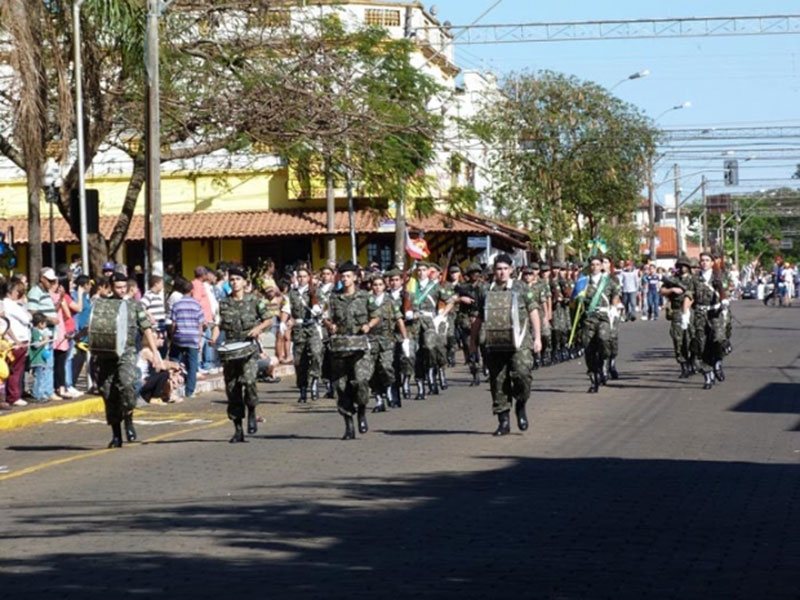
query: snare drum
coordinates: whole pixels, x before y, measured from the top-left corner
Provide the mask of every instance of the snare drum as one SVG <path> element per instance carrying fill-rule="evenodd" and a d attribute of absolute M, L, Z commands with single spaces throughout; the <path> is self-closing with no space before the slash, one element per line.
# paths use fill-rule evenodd
<path fill-rule="evenodd" d="M 257 352 L 257 344 L 253 341 L 238 341 L 234 342 L 226 342 L 215 347 L 219 357 L 222 362 L 227 362 L 247 359 Z"/>
<path fill-rule="evenodd" d="M 88 333 L 89 349 L 92 354 L 121 357 L 125 350 L 128 334 L 128 305 L 126 300 L 112 298 L 103 298 L 95 301 L 92 310 Z"/>
<path fill-rule="evenodd" d="M 329 346 L 330 352 L 339 356 L 351 355 L 368 352 L 371 349 L 367 335 L 332 335 L 329 339 Z"/>

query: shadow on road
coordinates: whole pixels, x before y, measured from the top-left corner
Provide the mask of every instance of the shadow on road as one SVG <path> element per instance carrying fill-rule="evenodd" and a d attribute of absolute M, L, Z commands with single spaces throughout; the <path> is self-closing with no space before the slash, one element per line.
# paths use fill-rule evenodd
<path fill-rule="evenodd" d="M 655 460 L 587 459 L 530 459 L 487 457 L 488 469 L 498 460 L 509 466 L 464 475 L 438 473 L 403 477 L 336 480 L 271 489 L 267 485 L 230 490 L 239 501 L 224 500 L 220 490 L 209 490 L 209 498 L 173 505 L 156 502 L 144 507 L 137 503 L 62 504 L 57 510 L 27 506 L 5 515 L 4 536 L 24 544 L 26 537 L 51 536 L 53 552 L 27 560 L 5 553 L 0 562 L 4 598 L 74 597 L 89 600 L 132 597 L 153 599 L 206 598 L 609 598 L 795 599 L 799 598 L 800 514 L 795 503 L 800 494 L 800 465 Z M 86 554 L 83 535 L 106 540 L 103 553 Z"/>
<path fill-rule="evenodd" d="M 729 410 L 737 412 L 788 414 L 800 414 L 800 383 L 770 383 L 760 389 L 734 406 Z"/>

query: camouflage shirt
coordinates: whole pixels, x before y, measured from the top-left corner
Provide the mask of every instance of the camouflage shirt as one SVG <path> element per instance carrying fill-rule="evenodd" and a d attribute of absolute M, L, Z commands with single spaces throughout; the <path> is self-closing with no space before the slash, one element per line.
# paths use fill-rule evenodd
<path fill-rule="evenodd" d="M 379 323 L 370 332 L 372 335 L 391 338 L 396 326 L 397 321 L 402 318 L 401 308 L 392 298 L 389 293 L 384 293 L 382 303 L 379 307 L 377 300 L 374 295 L 369 298 L 369 308 L 373 315 L 377 315 L 380 319 Z"/>
<path fill-rule="evenodd" d="M 263 299 L 252 294 L 245 294 L 241 301 L 230 296 L 220 300 L 219 312 L 220 316 L 220 329 L 226 333 L 226 341 L 245 341 L 250 330 L 263 322 L 275 316 Z"/>
<path fill-rule="evenodd" d="M 490 292 L 495 293 L 512 293 L 516 292 L 518 295 L 518 317 L 520 328 L 525 327 L 525 338 L 523 338 L 523 346 L 529 347 L 533 340 L 530 321 L 530 312 L 542 309 L 533 290 L 523 282 L 518 280 L 510 280 L 510 284 L 502 287 L 498 285 L 486 286 L 481 289 L 479 299 L 479 316 L 483 321 L 486 317 L 486 311 L 487 299 Z M 488 315 L 490 319 L 492 315 Z"/>
<path fill-rule="evenodd" d="M 372 295 L 361 289 L 352 294 L 345 294 L 343 291 L 331 294 L 329 301 L 329 320 L 336 325 L 337 329 L 336 333 L 342 335 L 356 335 L 361 334 L 361 327 L 369 322 L 377 314 L 377 308 L 374 302 L 370 302 Z"/>

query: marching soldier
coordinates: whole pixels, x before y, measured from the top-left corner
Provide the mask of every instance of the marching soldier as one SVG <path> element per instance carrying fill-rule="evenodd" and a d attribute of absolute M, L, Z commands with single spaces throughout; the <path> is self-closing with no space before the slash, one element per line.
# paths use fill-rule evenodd
<path fill-rule="evenodd" d="M 548 324 L 546 328 L 542 327 L 542 350 L 540 354 L 540 362 L 541 366 L 549 366 L 552 362 L 552 357 L 554 356 L 553 343 L 554 334 L 553 330 L 554 322 L 554 308 L 557 303 L 553 294 L 554 289 L 551 279 L 551 269 L 549 264 L 541 262 L 539 272 L 539 279 L 547 289 L 547 301 L 543 311 L 548 315 Z"/>
<path fill-rule="evenodd" d="M 327 263 L 320 271 L 320 283 L 317 289 L 317 298 L 320 305 L 323 309 L 323 314 L 319 317 L 324 318 L 327 310 L 329 298 L 335 288 L 335 274 L 332 267 Z M 326 328 L 322 328 L 322 335 L 323 345 L 322 376 L 324 379 L 326 387 L 326 398 L 334 399 L 334 392 L 330 372 L 330 353 L 328 345 L 328 332 Z"/>
<path fill-rule="evenodd" d="M 438 317 L 434 323 L 434 327 L 430 330 L 436 334 L 428 337 L 433 341 L 434 348 L 429 366 L 429 372 L 434 383 L 438 383 L 438 388 L 444 391 L 448 386 L 445 369 L 447 365 L 447 339 L 450 329 L 450 314 L 454 305 L 454 291 L 448 288 L 446 284 L 442 284 L 442 268 L 438 263 L 433 262 L 429 264 L 429 280 L 436 282 L 439 292 L 437 306 Z"/>
<path fill-rule="evenodd" d="M 565 265 L 560 262 L 553 262 L 551 276 L 551 284 L 553 320 L 552 326 L 553 334 L 553 363 L 566 361 L 570 359 L 567 347 L 571 324 L 569 307 L 570 293 L 569 285 L 564 277 Z"/>
<path fill-rule="evenodd" d="M 296 270 L 297 288 L 289 291 L 288 300 L 281 310 L 280 322 L 285 323 L 291 318 L 294 322 L 292 334 L 293 359 L 297 385 L 300 391 L 298 403 L 306 403 L 310 387 L 311 400 L 316 400 L 318 396 L 318 381 L 322 374 L 323 347 L 322 328 L 318 320 L 323 310 L 311 286 L 310 273 L 306 267 L 301 267 Z"/>
<path fill-rule="evenodd" d="M 395 335 L 394 368 L 395 376 L 393 395 L 394 407 L 402 407 L 401 398 L 409 399 L 410 393 L 410 382 L 414 375 L 416 344 L 417 333 L 413 313 L 410 309 L 411 304 L 407 297 L 408 292 L 403 287 L 403 272 L 395 268 L 385 273 L 389 283 L 389 295 L 392 302 L 401 312 L 404 318 L 404 325 L 408 342 L 403 344 L 404 339 L 398 331 Z M 405 313 L 408 307 L 408 314 Z"/>
<path fill-rule="evenodd" d="M 471 351 L 470 344 L 472 324 L 478 315 L 478 303 L 480 288 L 478 284 L 482 272 L 479 265 L 472 263 L 466 268 L 466 274 L 469 281 L 460 283 L 454 288 L 456 306 L 455 313 L 456 336 L 464 354 L 465 361 L 468 365 L 472 376 L 471 387 L 480 385 L 480 365 L 479 354 Z"/>
<path fill-rule="evenodd" d="M 691 299 L 692 277 L 688 257 L 681 255 L 676 262 L 675 266 L 677 272 L 674 278 L 665 277 L 659 293 L 668 300 L 667 311 L 667 316 L 670 323 L 670 336 L 672 340 L 676 359 L 681 369 L 680 379 L 691 377 L 691 357 L 692 331 L 691 327 L 682 327 L 682 315 L 684 302 L 687 297 Z"/>
<path fill-rule="evenodd" d="M 447 366 L 451 367 L 455 367 L 456 361 L 455 357 L 458 344 L 457 342 L 456 319 L 456 310 L 451 310 L 447 315 L 447 331 L 445 339 L 446 345 L 446 350 Z M 456 297 L 456 286 L 460 285 L 463 279 L 460 266 L 456 264 L 449 266 L 448 273 L 448 280 L 443 287 L 452 297 Z"/>
<path fill-rule="evenodd" d="M 108 448 L 118 448 L 122 446 L 122 435 L 121 426 L 124 421 L 127 441 L 135 441 L 137 437 L 132 418 L 137 399 L 136 384 L 139 379 L 137 364 L 136 337 L 141 333 L 144 344 L 152 351 L 154 369 L 161 370 L 162 365 L 150 319 L 141 303 L 127 297 L 127 277 L 120 273 L 114 273 L 111 277 L 113 299 L 121 300 L 127 304 L 127 330 L 124 351 L 120 357 L 97 353 L 98 376 L 97 383 L 104 402 L 107 422 L 112 428 L 112 439 L 109 444 Z"/>
<path fill-rule="evenodd" d="M 587 368 L 591 383 L 588 393 L 596 393 L 603 378 L 603 367 L 611 352 L 611 335 L 610 330 L 613 322 L 619 318 L 620 303 L 621 297 L 619 284 L 616 280 L 603 272 L 603 257 L 598 254 L 590 258 L 590 267 L 591 271 L 586 289 L 586 293 L 582 301 L 586 307 L 583 316 L 582 342 L 585 352 Z"/>
<path fill-rule="evenodd" d="M 617 380 L 619 376 L 616 366 L 616 359 L 618 355 L 619 345 L 619 320 L 615 319 L 610 324 L 609 330 L 610 336 L 609 352 L 610 352 L 607 364 L 607 368 L 604 364 L 603 379 L 601 383 L 606 384 L 606 373 L 613 380 Z M 616 278 L 613 263 L 608 256 L 603 256 L 603 270 L 606 275 L 615 280 Z"/>
<path fill-rule="evenodd" d="M 720 274 L 712 269 L 713 258 L 709 252 L 701 252 L 699 264 L 700 272 L 692 278 L 690 292 L 684 300 L 681 325 L 685 329 L 691 326 L 693 330 L 693 345 L 695 358 L 705 363 L 706 368 L 701 370 L 704 375 L 703 389 L 710 389 L 716 381 L 722 382 L 725 378 L 722 363 L 726 338 L 725 324 L 723 313 L 729 304 Z M 690 316 L 689 310 L 690 306 L 692 311 Z"/>
<path fill-rule="evenodd" d="M 530 395 L 533 359 L 531 352 L 541 352 L 541 335 L 538 305 L 533 292 L 523 283 L 512 278 L 512 259 L 506 254 L 500 254 L 495 258 L 494 271 L 494 281 L 489 288 L 481 293 L 477 318 L 473 322 L 471 341 L 473 351 L 475 351 L 485 313 L 490 324 L 496 320 L 512 323 L 507 338 L 511 345 L 493 346 L 494 338 L 487 333 L 488 362 L 493 412 L 498 418 L 498 426 L 494 433 L 495 437 L 510 434 L 509 414 L 513 402 L 520 432 L 527 430 L 529 425 L 525 407 Z M 493 294 L 510 294 L 512 314 L 493 314 L 497 310 L 490 299 Z M 504 305 L 503 311 L 508 311 L 508 305 Z"/>
<path fill-rule="evenodd" d="M 401 307 L 397 305 L 386 291 L 384 276 L 376 273 L 371 280 L 372 294 L 370 301 L 370 307 L 379 318 L 379 322 L 371 330 L 373 350 L 374 368 L 371 385 L 376 397 L 376 404 L 372 412 L 385 412 L 387 403 L 391 407 L 396 406 L 399 399 L 395 401 L 392 388 L 395 381 L 394 361 L 395 349 L 395 332 L 399 333 L 401 337 L 401 350 L 405 352 L 409 344 Z"/>
<path fill-rule="evenodd" d="M 438 283 L 439 266 L 420 261 L 417 266 L 417 288 L 411 298 L 411 302 L 417 324 L 417 352 L 415 370 L 415 376 L 418 392 L 416 400 L 425 400 L 425 384 L 426 380 L 431 394 L 439 394 L 439 370 L 445 365 L 444 344 L 439 331 L 447 314 L 453 306 L 452 298 Z M 445 308 L 439 312 L 439 301 L 445 303 Z"/>
<path fill-rule="evenodd" d="M 551 304 L 551 296 L 550 287 L 547 282 L 539 278 L 540 265 L 535 262 L 522 268 L 523 279 L 532 291 L 539 306 L 538 310 L 539 314 L 543 347 L 541 352 L 534 353 L 534 357 L 533 368 L 536 369 L 542 365 L 542 356 L 547 350 L 544 346 L 544 340 L 549 338 L 551 334 L 551 329 L 550 324 L 551 316 L 549 312 Z"/>
<path fill-rule="evenodd" d="M 226 343 L 251 341 L 252 351 L 247 357 L 223 361 L 223 373 L 228 404 L 227 410 L 228 418 L 234 422 L 234 436 L 228 441 L 232 443 L 245 442 L 242 424 L 247 406 L 247 433 L 252 434 L 257 432 L 256 408 L 258 401 L 257 391 L 258 351 L 257 341 L 260 334 L 271 325 L 273 316 L 265 301 L 254 295 L 245 292 L 247 281 L 245 272 L 241 267 L 232 266 L 229 270 L 230 295 L 220 301 L 219 313 L 220 323 L 214 326 L 211 342 L 214 346 L 221 330 L 225 332 Z"/>
<path fill-rule="evenodd" d="M 331 336 L 330 342 L 332 375 L 337 397 L 337 407 L 345 422 L 345 432 L 342 440 L 356 439 L 353 416 L 358 414 L 358 429 L 361 434 L 365 434 L 368 430 L 365 410 L 369 400 L 369 383 L 373 370 L 373 358 L 366 335 L 381 321 L 375 304 L 370 302 L 370 293 L 358 289 L 356 281 L 357 266 L 349 261 L 338 267 L 342 290 L 330 296 L 328 317 L 324 322 Z"/>

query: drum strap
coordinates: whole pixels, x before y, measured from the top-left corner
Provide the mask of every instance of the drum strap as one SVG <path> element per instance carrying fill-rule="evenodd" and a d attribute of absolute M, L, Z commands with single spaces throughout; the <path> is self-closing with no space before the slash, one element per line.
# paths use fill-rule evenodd
<path fill-rule="evenodd" d="M 511 314 L 515 349 L 519 349 L 520 348 L 527 329 L 527 318 L 524 324 L 520 328 L 519 311 L 519 297 L 518 293 L 515 289 L 512 293 Z"/>
<path fill-rule="evenodd" d="M 606 287 L 608 283 L 608 276 L 604 275 L 600 278 L 597 288 L 587 311 L 587 315 L 593 313 L 597 307 L 601 299 L 605 298 L 604 293 Z"/>
<path fill-rule="evenodd" d="M 424 290 L 417 294 L 417 299 L 418 305 L 421 305 L 428 296 L 433 290 L 435 283 L 434 281 L 429 281 Z"/>

